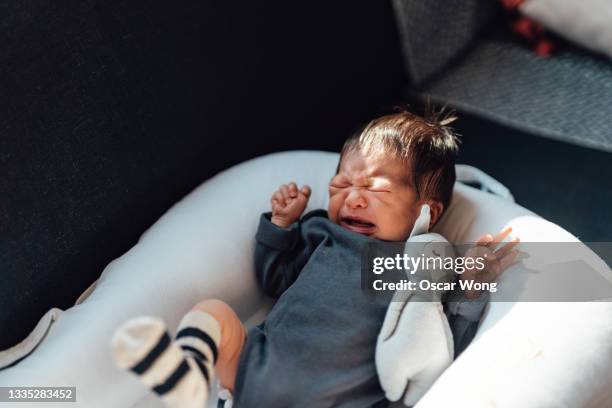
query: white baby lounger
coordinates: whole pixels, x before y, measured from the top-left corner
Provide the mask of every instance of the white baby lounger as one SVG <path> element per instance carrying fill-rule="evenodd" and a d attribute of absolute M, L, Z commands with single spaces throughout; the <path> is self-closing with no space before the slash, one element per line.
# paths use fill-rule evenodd
<path fill-rule="evenodd" d="M 297 151 L 269 155 L 240 164 L 208 180 L 174 206 L 142 236 L 138 244 L 107 266 L 90 295 L 81 303 L 61 313 L 54 311 L 52 327 L 33 337 L 41 343 L 30 355 L 17 364 L 0 372 L 0 386 L 77 386 L 77 402 L 53 406 L 97 408 L 161 407 L 156 398 L 131 375 L 116 368 L 110 355 L 109 340 L 114 330 L 127 319 L 139 315 L 160 316 L 173 329 L 194 303 L 207 298 L 220 298 L 233 306 L 242 319 L 256 322 L 262 319 L 270 303 L 257 288 L 252 265 L 255 232 L 259 215 L 269 209 L 269 197 L 278 185 L 292 180 L 313 186 L 308 210 L 326 207 L 328 182 L 336 167 L 338 154 L 322 152 Z M 612 406 L 612 302 L 588 303 L 491 303 L 473 343 L 445 372 L 419 403 L 417 407 L 587 407 Z M 434 230 L 453 242 L 470 242 L 486 232 L 495 232 L 510 224 L 523 242 L 579 242 L 575 236 L 512 202 L 510 194 L 500 185 L 490 185 L 491 190 L 502 193 L 507 199 L 457 183 L 452 205 Z M 9 354 L 0 352 L 0 363 L 8 361 L 21 351 L 18 346 Z M 500 285 L 511 279 L 519 264 L 506 271 Z M 609 268 L 600 265 L 602 274 L 612 281 Z M 20 403 L 20 407 L 37 406 L 41 404 Z M 597 257 L 587 249 L 587 256 Z"/>

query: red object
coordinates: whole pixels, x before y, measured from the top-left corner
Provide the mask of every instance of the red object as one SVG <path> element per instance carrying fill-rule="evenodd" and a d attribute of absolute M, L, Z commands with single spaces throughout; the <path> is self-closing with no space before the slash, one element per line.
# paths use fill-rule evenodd
<path fill-rule="evenodd" d="M 511 30 L 519 36 L 530 45 L 536 54 L 542 57 L 548 57 L 552 55 L 556 47 L 555 43 L 549 34 L 542 25 L 525 16 L 520 13 L 519 7 L 525 0 L 500 0 L 503 6 L 509 13 L 511 24 Z"/>
<path fill-rule="evenodd" d="M 514 9 L 518 9 L 518 6 L 525 0 L 501 0 L 502 4 L 506 9 L 510 9 L 510 10 Z"/>

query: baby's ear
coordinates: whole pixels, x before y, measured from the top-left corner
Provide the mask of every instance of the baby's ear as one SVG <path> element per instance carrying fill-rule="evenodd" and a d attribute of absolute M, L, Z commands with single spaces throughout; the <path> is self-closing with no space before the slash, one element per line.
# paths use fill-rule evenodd
<path fill-rule="evenodd" d="M 437 222 L 441 216 L 444 209 L 444 205 L 440 201 L 434 200 L 428 200 L 427 203 L 429 205 L 430 209 L 430 223 L 429 227 L 430 231 L 431 229 Z"/>

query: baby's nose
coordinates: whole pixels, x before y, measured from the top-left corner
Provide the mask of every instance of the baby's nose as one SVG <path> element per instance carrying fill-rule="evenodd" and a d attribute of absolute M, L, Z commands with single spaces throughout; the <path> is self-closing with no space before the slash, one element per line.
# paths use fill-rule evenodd
<path fill-rule="evenodd" d="M 357 189 L 352 189 L 349 193 L 345 200 L 346 204 L 349 208 L 367 208 L 367 201 L 363 194 Z"/>

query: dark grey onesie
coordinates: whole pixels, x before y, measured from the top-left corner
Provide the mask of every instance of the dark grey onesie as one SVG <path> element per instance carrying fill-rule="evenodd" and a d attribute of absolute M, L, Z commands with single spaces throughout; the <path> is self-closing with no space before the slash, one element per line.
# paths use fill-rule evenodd
<path fill-rule="evenodd" d="M 234 407 L 359 407 L 386 406 L 387 402 L 378 380 L 374 360 L 376 342 L 392 294 L 374 297 L 361 289 L 361 249 L 364 244 L 374 239 L 344 229 L 328 220 L 326 211 L 318 210 L 307 214 L 287 229 L 280 228 L 271 223 L 269 214 L 262 215 L 256 237 L 255 265 L 257 280 L 266 294 L 277 300 L 265 321 L 249 331 L 239 364 L 235 387 Z"/>

